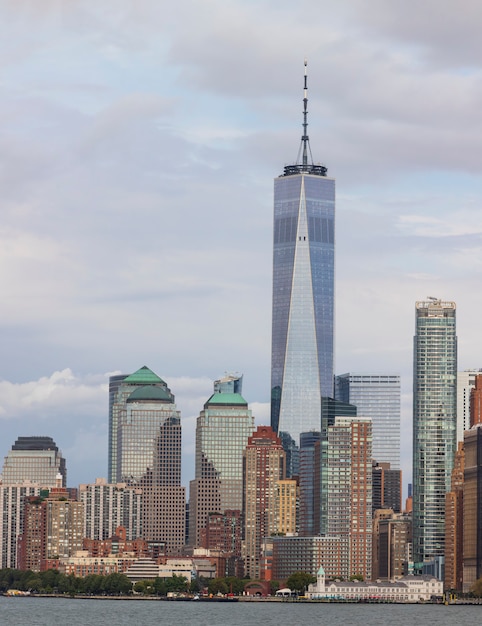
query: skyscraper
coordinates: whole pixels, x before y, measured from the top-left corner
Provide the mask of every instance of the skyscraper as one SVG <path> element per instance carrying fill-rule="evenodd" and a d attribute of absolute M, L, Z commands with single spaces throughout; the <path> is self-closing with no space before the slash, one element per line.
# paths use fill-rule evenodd
<path fill-rule="evenodd" d="M 285 479 L 285 453 L 282 447 L 280 439 L 269 426 L 259 426 L 255 432 L 250 436 L 243 457 L 243 493 L 244 531 L 243 554 L 245 561 L 245 572 L 248 577 L 256 579 L 261 576 L 261 549 L 262 539 L 269 536 L 273 533 L 277 532 L 279 520 L 278 482 Z"/>
<path fill-rule="evenodd" d="M 69 493 L 66 488 L 60 487 L 61 478 L 59 473 L 58 485 L 39 497 L 28 497 L 25 506 L 25 519 L 23 532 L 19 544 L 19 554 L 18 565 L 20 569 L 30 569 L 37 571 L 50 568 L 46 561 L 52 560 L 56 562 L 60 559 L 67 558 L 82 549 L 84 518 L 84 507 L 82 502 L 71 499 Z"/>
<path fill-rule="evenodd" d="M 214 382 L 214 392 L 205 404 L 197 420 L 196 433 L 196 452 L 195 477 L 190 484 L 189 545 L 200 546 L 201 532 L 207 522 L 209 513 L 223 513 L 227 510 L 242 510 L 243 474 L 243 452 L 254 429 L 254 419 L 246 401 L 241 394 L 241 377 L 228 377 Z"/>
<path fill-rule="evenodd" d="M 350 575 L 360 574 L 367 580 L 371 579 L 372 539 L 372 478 L 371 419 L 362 417 L 336 417 L 334 425 L 328 427 L 328 437 L 326 471 L 327 475 L 327 536 L 344 537 L 348 540 L 349 555 L 348 555 Z"/>
<path fill-rule="evenodd" d="M 15 442 L 5 458 L 1 478 L 2 484 L 17 484 L 29 481 L 36 483 L 43 487 L 54 487 L 57 483 L 57 476 L 60 472 L 62 479 L 62 486 L 66 487 L 66 463 L 61 452 L 51 437 L 43 436 L 20 436 Z"/>
<path fill-rule="evenodd" d="M 185 542 L 185 489 L 181 485 L 181 427 L 180 414 L 175 405 L 175 398 L 165 382 L 145 366 L 133 374 L 119 381 L 115 381 L 116 389 L 111 405 L 112 409 L 110 428 L 112 435 L 109 439 L 110 448 L 116 442 L 115 458 L 111 453 L 110 458 L 115 460 L 110 470 L 115 476 L 115 482 L 142 487 L 142 526 L 143 538 L 151 542 L 163 543 L 166 554 L 178 554 Z"/>
<path fill-rule="evenodd" d="M 273 266 L 272 340 L 271 397 L 271 425 L 275 432 L 288 432 L 298 445 L 300 432 L 320 431 L 321 395 L 333 397 L 334 294 L 335 180 L 327 177 L 327 167 L 313 164 L 307 131 L 307 77 L 305 60 L 303 130 L 297 164 L 285 166 L 283 174 L 274 181 L 274 243 Z"/>
<path fill-rule="evenodd" d="M 416 330 L 414 340 L 413 430 L 413 548 L 414 562 L 420 564 L 444 554 L 445 536 L 445 494 L 450 490 L 456 443 L 457 355 L 456 320 L 456 306 L 454 302 L 445 302 L 435 298 L 416 303 Z"/>
<path fill-rule="evenodd" d="M 469 592 L 472 586 L 482 575 L 482 538 L 480 529 L 482 525 L 482 499 L 480 495 L 482 491 L 482 425 L 477 425 L 465 432 L 464 438 L 465 458 L 463 485 L 463 592 Z"/>
<path fill-rule="evenodd" d="M 380 463 L 390 463 L 391 469 L 400 469 L 400 429 L 401 405 L 400 374 L 373 374 L 347 373 L 335 377 L 335 399 L 357 406 L 357 415 L 372 418 L 372 453 L 375 460 Z"/>
<path fill-rule="evenodd" d="M 118 449 L 118 442 L 119 426 L 124 418 L 127 398 L 137 389 L 148 386 L 157 387 L 164 389 L 167 387 L 165 382 L 147 367 L 143 366 L 131 375 L 116 375 L 109 378 L 109 429 L 108 472 L 108 482 L 111 483 L 119 482 Z"/>
<path fill-rule="evenodd" d="M 105 479 L 97 478 L 95 483 L 89 484 L 80 484 L 79 489 L 79 497 L 84 506 L 84 529 L 83 536 L 93 540 L 105 540 L 113 536 L 119 526 L 124 527 L 127 541 L 142 537 L 141 513 L 142 509 L 142 488 L 135 486 L 129 486 L 124 483 L 108 483 Z"/>

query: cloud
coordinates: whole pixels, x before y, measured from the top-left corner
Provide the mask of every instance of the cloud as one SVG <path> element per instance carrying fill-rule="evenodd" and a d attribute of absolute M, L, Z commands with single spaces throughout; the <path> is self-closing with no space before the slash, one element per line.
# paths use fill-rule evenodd
<path fill-rule="evenodd" d="M 5 437 L 13 442 L 21 426 L 31 430 L 44 425 L 80 465 L 82 448 L 90 458 L 101 456 L 106 434 L 106 374 L 90 377 L 89 372 L 133 371 L 144 363 L 165 375 L 183 412 L 187 455 L 192 453 L 195 419 L 211 391 L 211 381 L 229 367 L 244 372 L 245 395 L 258 421 L 268 421 L 271 314 L 272 180 L 296 155 L 301 134 L 303 56 L 309 57 L 309 137 L 315 161 L 323 161 L 337 181 L 337 370 L 400 371 L 410 388 L 414 302 L 429 293 L 458 301 L 460 364 L 477 365 L 479 295 L 473 287 L 481 282 L 481 102 L 480 7 L 473 1 L 461 8 L 451 0 L 441 10 L 431 1 L 410 12 L 402 2 L 367 2 L 344 0 L 334 5 L 306 0 L 299 3 L 182 0 L 175 4 L 113 0 L 95 4 L 26 1 L 3 3 L 0 12 L 1 117 L 4 123 L 0 139 L 0 172 L 2 223 L 0 230 L 0 338 L 2 342 L 0 401 Z M 107 465 L 105 449 L 98 467 Z M 410 419 L 408 402 L 404 419 Z"/>

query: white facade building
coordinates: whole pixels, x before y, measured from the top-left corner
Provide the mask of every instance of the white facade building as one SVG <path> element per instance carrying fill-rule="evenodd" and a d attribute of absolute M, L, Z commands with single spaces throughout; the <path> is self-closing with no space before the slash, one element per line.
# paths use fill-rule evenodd
<path fill-rule="evenodd" d="M 317 576 L 317 583 L 309 585 L 306 595 L 309 599 L 326 599 L 343 601 L 348 600 L 362 600 L 405 603 L 429 602 L 433 599 L 443 597 L 443 582 L 431 576 L 415 576 L 411 575 L 403 577 L 394 582 L 326 582 L 324 569 L 320 567 Z"/>

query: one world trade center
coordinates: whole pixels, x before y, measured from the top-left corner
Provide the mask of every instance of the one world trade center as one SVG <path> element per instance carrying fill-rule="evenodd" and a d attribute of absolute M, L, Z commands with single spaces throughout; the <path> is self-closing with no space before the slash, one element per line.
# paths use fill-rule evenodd
<path fill-rule="evenodd" d="M 287 432 L 299 446 L 299 433 L 321 429 L 321 396 L 333 397 L 334 307 L 335 181 L 328 177 L 326 166 L 313 163 L 307 130 L 307 73 L 305 60 L 304 89 L 303 133 L 296 163 L 284 167 L 284 173 L 274 180 L 274 242 L 273 265 L 271 407 L 271 425 L 276 432 Z"/>

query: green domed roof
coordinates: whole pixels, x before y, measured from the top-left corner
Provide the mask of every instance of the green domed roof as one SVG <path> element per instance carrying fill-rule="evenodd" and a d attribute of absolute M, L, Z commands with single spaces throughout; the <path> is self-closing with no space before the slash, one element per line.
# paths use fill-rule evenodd
<path fill-rule="evenodd" d="M 243 406 L 247 406 L 246 400 L 238 393 L 214 393 L 208 400 L 204 406 L 213 405 L 219 405 L 230 406 L 234 405 Z"/>
<path fill-rule="evenodd" d="M 154 385 L 145 385 L 137 389 L 128 397 L 127 402 L 149 401 L 160 402 L 173 402 L 174 400 L 167 387 L 162 387 Z"/>
<path fill-rule="evenodd" d="M 138 370 L 134 373 L 126 377 L 123 382 L 131 383 L 136 384 L 144 384 L 148 385 L 157 384 L 164 384 L 166 383 L 146 366 L 144 366 Z"/>

